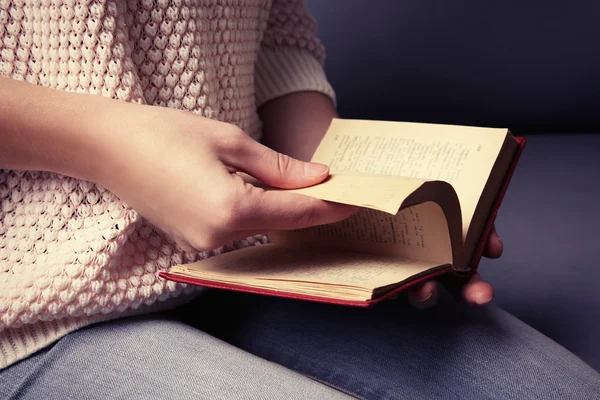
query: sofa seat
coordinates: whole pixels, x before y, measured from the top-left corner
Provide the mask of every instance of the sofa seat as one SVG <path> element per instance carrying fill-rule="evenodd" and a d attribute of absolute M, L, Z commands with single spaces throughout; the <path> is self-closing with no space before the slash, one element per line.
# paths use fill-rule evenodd
<path fill-rule="evenodd" d="M 600 371 L 600 270 L 600 134 L 537 134 L 527 135 L 528 143 L 497 218 L 497 229 L 505 244 L 505 253 L 500 260 L 482 260 L 480 273 L 497 288 L 495 302 L 503 308 L 564 346 Z"/>

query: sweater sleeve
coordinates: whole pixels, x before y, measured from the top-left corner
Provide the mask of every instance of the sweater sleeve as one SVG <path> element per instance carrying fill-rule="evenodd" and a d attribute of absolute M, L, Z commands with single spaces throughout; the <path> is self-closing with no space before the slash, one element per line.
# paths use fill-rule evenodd
<path fill-rule="evenodd" d="M 325 50 L 317 35 L 317 24 L 307 9 L 303 0 L 273 0 L 256 65 L 255 74 L 255 87 L 257 108 L 272 99 L 291 93 L 303 91 L 314 91 L 322 93 L 330 98 L 335 103 L 336 99 L 334 90 L 328 81 L 324 70 Z"/>

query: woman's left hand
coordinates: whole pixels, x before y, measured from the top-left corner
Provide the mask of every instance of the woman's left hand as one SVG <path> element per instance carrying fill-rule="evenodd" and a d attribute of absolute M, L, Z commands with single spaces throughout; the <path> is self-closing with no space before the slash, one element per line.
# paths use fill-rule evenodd
<path fill-rule="evenodd" d="M 476 274 L 462 289 L 461 293 L 463 298 L 469 303 L 475 305 L 484 305 L 488 303 L 492 300 L 494 293 L 494 289 L 491 284 L 483 280 L 479 274 Z M 433 281 L 429 281 L 410 290 L 408 294 L 412 304 L 419 308 L 426 308 L 435 304 L 438 296 L 438 290 L 437 283 Z M 484 256 L 493 259 L 498 258 L 502 255 L 503 249 L 503 244 L 494 227 L 493 231 L 488 241 Z"/>

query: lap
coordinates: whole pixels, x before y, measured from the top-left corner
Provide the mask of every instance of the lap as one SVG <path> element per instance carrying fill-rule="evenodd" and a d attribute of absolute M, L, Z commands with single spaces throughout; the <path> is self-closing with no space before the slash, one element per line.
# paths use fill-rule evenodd
<path fill-rule="evenodd" d="M 131 318 L 93 326 L 68 335 L 46 350 L 0 372 L 0 398 L 61 398 L 146 398 L 309 399 L 348 398 L 343 393 L 370 399 L 472 399 L 595 399 L 600 391 L 600 375 L 563 348 L 508 314 L 493 306 L 480 309 L 460 305 L 445 297 L 430 310 L 416 310 L 401 299 L 368 310 L 216 291 L 209 291 L 197 301 L 170 314 Z"/>
<path fill-rule="evenodd" d="M 339 392 L 279 365 L 257 357 L 169 317 L 157 315 L 126 319 L 95 325 L 67 335 L 53 346 L 0 372 L 0 398 L 31 399 L 110 399 L 115 398 L 138 399 L 340 399 L 348 397 Z"/>
<path fill-rule="evenodd" d="M 369 309 L 359 309 L 215 291 L 186 308 L 180 317 L 217 337 L 262 358 L 273 361 L 364 398 L 433 399 L 545 399 L 550 398 L 573 399 L 596 399 L 600 390 L 600 375 L 568 351 L 522 322 L 494 306 L 478 308 L 458 304 L 447 296 L 441 299 L 438 305 L 428 310 L 416 310 L 401 299 Z M 216 321 L 221 316 L 226 316 L 226 321 Z"/>

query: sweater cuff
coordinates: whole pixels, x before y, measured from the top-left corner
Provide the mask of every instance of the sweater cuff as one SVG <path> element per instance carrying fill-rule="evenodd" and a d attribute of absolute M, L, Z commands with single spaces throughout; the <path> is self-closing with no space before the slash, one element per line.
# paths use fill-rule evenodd
<path fill-rule="evenodd" d="M 262 49 L 258 56 L 255 68 L 255 82 L 256 104 L 257 108 L 269 101 L 278 97 L 296 92 L 308 91 L 319 92 L 329 97 L 336 106 L 336 98 L 334 90 L 328 81 L 322 65 L 310 52 L 301 49 L 289 47 L 279 47 L 275 49 Z"/>

